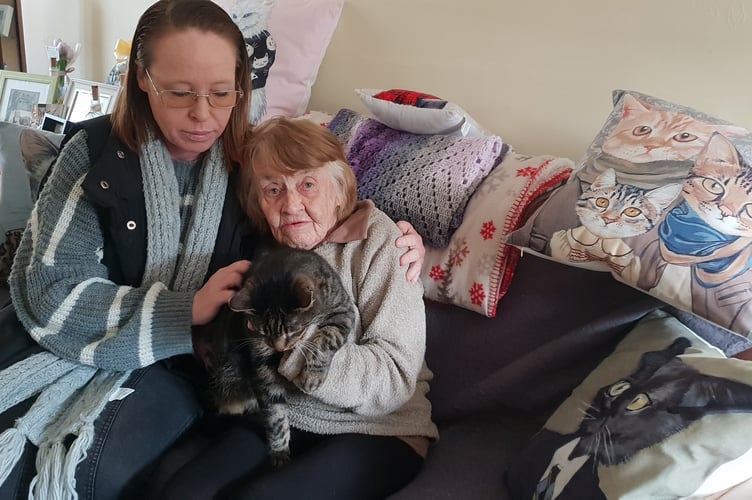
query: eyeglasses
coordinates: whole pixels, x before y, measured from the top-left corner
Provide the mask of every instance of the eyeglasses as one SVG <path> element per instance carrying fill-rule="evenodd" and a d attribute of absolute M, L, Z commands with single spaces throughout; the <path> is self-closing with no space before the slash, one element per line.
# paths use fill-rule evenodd
<path fill-rule="evenodd" d="M 206 97 L 210 106 L 217 108 L 233 108 L 237 103 L 238 99 L 243 96 L 243 92 L 238 90 L 229 90 L 215 91 L 205 94 L 199 94 L 195 91 L 179 90 L 158 90 L 151 76 L 145 67 L 145 72 L 156 94 L 165 106 L 173 108 L 187 108 L 192 106 L 199 97 Z"/>

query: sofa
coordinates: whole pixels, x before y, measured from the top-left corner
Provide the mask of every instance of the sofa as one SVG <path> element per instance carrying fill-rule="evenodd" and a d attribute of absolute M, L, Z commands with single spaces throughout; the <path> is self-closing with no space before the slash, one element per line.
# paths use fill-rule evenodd
<path fill-rule="evenodd" d="M 434 373 L 430 395 L 434 418 L 440 429 L 440 439 L 432 448 L 422 471 L 414 481 L 392 498 L 399 499 L 451 498 L 494 499 L 507 498 L 503 473 L 553 410 L 634 325 L 641 318 L 652 311 L 666 306 L 662 302 L 612 279 L 609 275 L 562 265 L 526 254 L 517 262 L 513 280 L 494 317 L 490 318 L 465 308 L 426 299 L 427 327 L 427 363 Z M 6 322 L 0 322 L 3 326 L 0 336 L 5 351 L 20 352 L 33 346 Z M 0 306 L 10 302 L 7 286 L 0 287 Z M 5 175 L 12 169 L 23 171 L 22 165 L 6 165 Z M 740 350 L 741 345 L 727 345 L 729 350 Z M 15 359 L 4 358 L 3 366 Z"/>
<path fill-rule="evenodd" d="M 440 434 L 417 478 L 391 498 L 401 500 L 531 498 L 521 485 L 527 468 L 535 481 L 541 476 L 534 452 L 542 442 L 558 424 L 570 401 L 604 365 L 619 365 L 612 357 L 644 322 L 662 312 L 682 326 L 698 351 L 703 341 L 719 350 L 711 360 L 745 371 L 745 364 L 724 358 L 752 347 L 743 330 L 735 332 L 676 307 L 675 297 L 651 295 L 598 262 L 567 262 L 530 236 L 573 226 L 572 178 L 587 172 L 589 161 L 603 152 L 603 142 L 618 124 L 627 91 L 613 92 L 613 109 L 590 145 L 573 160 L 550 155 L 528 156 L 493 134 L 456 103 L 422 92 L 430 87 L 458 95 L 502 102 L 495 84 L 486 89 L 468 76 L 461 87 L 441 85 L 430 70 L 413 91 L 401 94 L 398 89 L 357 89 L 348 97 L 339 88 L 351 82 L 350 56 L 362 58 L 375 68 L 360 85 L 405 83 L 378 65 L 402 64 L 398 58 L 386 64 L 380 52 L 384 48 L 354 27 L 370 19 L 359 3 L 348 6 L 340 0 L 270 2 L 259 0 L 220 0 L 238 19 L 246 11 L 258 12 L 260 20 L 252 26 L 241 26 L 249 39 L 271 33 L 278 50 L 263 74 L 266 86 L 253 89 L 253 121 L 277 114 L 300 116 L 310 109 L 312 91 L 314 105 L 325 105 L 331 113 L 309 112 L 304 117 L 329 127 L 343 141 L 359 182 L 359 194 L 373 200 L 394 218 L 410 220 L 424 237 L 428 249 L 421 279 L 425 290 L 427 329 L 426 360 L 434 375 L 429 395 Z M 13 244 L 32 207 L 38 179 L 53 159 L 62 136 L 48 133 L 25 145 L 35 154 L 25 154 L 19 146 L 22 127 L 0 122 L 0 151 L 6 164 L 0 171 L 0 236 L 7 236 L 0 243 L 0 308 L 10 301 L 3 278 Z M 752 148 L 748 134 L 721 120 L 654 97 L 632 92 L 641 102 L 709 122 L 732 138 L 747 157 Z M 667 470 L 667 461 L 679 466 L 680 483 L 704 474 L 673 455 L 664 455 L 660 468 L 643 455 L 637 483 L 670 482 L 645 470 Z M 20 353 L 36 347 L 18 331 L 18 323 L 4 323 L 0 316 L 0 343 L 6 352 Z M 510 134 L 525 130 L 530 102 L 521 103 L 496 117 Z M 545 129 L 534 112 L 529 125 L 549 136 L 530 134 L 525 139 L 546 152 L 552 136 L 568 138 L 568 131 Z M 682 443 L 684 450 L 710 449 L 717 457 L 724 454 L 699 439 L 703 426 L 692 427 L 695 445 Z M 525 85 L 537 94 L 538 88 L 511 67 L 506 85 Z M 493 44 L 475 54 L 462 54 L 485 68 Z M 710 421 L 710 437 L 728 448 L 720 436 L 725 425 Z M 340 35 L 333 58 L 323 59 L 335 31 Z M 404 64 L 425 71 L 431 52 L 420 53 L 421 64 Z M 438 50 L 435 57 L 443 75 L 447 55 Z M 615 466 L 609 481 L 628 484 Z M 576 493 L 566 498 L 602 498 L 596 494 Z M 19 355 L 0 358 L 0 367 L 13 362 Z M 324 78 L 314 87 L 321 61 Z M 578 103 L 588 110 L 589 99 L 581 98 Z M 567 146 L 574 149 L 583 137 L 578 137 Z M 686 497 L 670 492 L 661 498 Z M 679 164 L 683 176 L 691 165 Z M 562 78 L 551 78 L 557 86 L 565 83 Z M 509 119 L 517 111 L 527 118 Z M 637 492 L 631 498 L 654 497 Z M 344 11 L 344 27 L 336 28 Z M 736 378 L 752 381 L 748 373 Z"/>
<path fill-rule="evenodd" d="M 505 499 L 504 469 L 553 409 L 637 320 L 651 310 L 663 306 L 660 302 L 600 274 L 564 266 L 534 257 L 524 257 L 519 262 L 513 282 L 496 317 L 489 318 L 463 308 L 427 300 L 427 363 L 434 373 L 430 396 L 441 437 L 433 447 L 421 473 L 412 483 L 392 497 L 396 499 L 456 498 L 461 499 Z M 13 341 L 19 351 L 29 347 L 4 322 L 0 335 L 5 351 Z M 10 301 L 6 284 L 0 287 L 0 306 Z M 562 288 L 573 292 L 561 295 Z"/>

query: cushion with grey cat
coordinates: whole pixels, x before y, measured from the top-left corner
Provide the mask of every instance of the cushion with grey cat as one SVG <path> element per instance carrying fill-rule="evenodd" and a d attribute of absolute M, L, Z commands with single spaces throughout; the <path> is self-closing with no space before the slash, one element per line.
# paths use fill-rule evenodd
<path fill-rule="evenodd" d="M 7 275 L 7 264 L 13 260 L 9 248 L 15 248 L 15 239 L 19 230 L 25 227 L 37 195 L 39 184 L 56 157 L 63 135 L 0 121 L 0 244 L 3 248 L 0 264 L 0 276 Z"/>
<path fill-rule="evenodd" d="M 513 498 L 605 499 L 646 498 L 716 498 L 725 491 L 735 498 L 752 498 L 752 437 L 752 363 L 725 357 L 722 351 L 708 344 L 674 317 L 658 309 L 641 320 L 616 348 L 572 393 L 556 410 L 506 472 L 506 481 Z"/>
<path fill-rule="evenodd" d="M 748 188 L 752 182 L 752 134 L 747 130 L 690 108 L 636 92 L 619 90 L 614 92 L 614 108 L 567 184 L 555 191 L 521 228 L 507 236 L 508 243 L 566 264 L 611 273 L 615 278 L 650 294 L 680 309 L 691 312 L 746 338 L 752 331 L 752 191 Z"/>

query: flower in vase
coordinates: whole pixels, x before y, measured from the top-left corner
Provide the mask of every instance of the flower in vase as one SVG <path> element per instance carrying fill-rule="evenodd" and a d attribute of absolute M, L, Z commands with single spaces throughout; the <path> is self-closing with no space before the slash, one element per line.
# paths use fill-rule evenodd
<path fill-rule="evenodd" d="M 64 100 L 65 92 L 68 79 L 67 75 L 75 69 L 71 65 L 77 58 L 81 48 L 80 42 L 72 46 L 60 39 L 56 39 L 52 42 L 58 54 L 57 61 L 58 80 L 57 82 L 55 94 L 53 97 L 53 103 L 58 104 L 62 104 Z"/>

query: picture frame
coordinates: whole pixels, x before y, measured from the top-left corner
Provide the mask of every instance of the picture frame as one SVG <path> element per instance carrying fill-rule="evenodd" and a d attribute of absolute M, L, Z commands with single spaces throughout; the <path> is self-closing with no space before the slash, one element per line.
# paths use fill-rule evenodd
<path fill-rule="evenodd" d="M 8 70 L 0 70 L 0 120 L 23 125 L 30 125 L 32 120 L 32 113 L 36 105 L 43 103 L 50 104 L 53 96 L 56 84 L 56 78 L 48 75 L 33 74 Z"/>
<path fill-rule="evenodd" d="M 75 78 L 71 78 L 67 86 L 66 93 L 64 99 L 65 110 L 67 108 L 66 120 L 70 122 L 76 122 L 84 120 L 90 108 L 91 98 L 91 86 L 96 84 L 99 88 L 99 94 L 102 111 L 105 114 L 109 114 L 114 108 L 120 90 L 119 86 L 107 84 L 99 82 Z"/>
<path fill-rule="evenodd" d="M 10 31 L 13 19 L 13 15 L 14 11 L 13 7 L 9 5 L 0 5 L 0 37 L 7 37 L 10 35 Z"/>
<path fill-rule="evenodd" d="M 44 113 L 43 120 L 40 128 L 43 130 L 50 131 L 56 133 L 64 133 L 66 128 L 67 121 L 63 118 L 58 116 L 47 113 Z"/>

